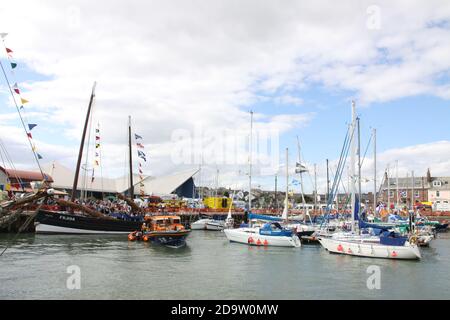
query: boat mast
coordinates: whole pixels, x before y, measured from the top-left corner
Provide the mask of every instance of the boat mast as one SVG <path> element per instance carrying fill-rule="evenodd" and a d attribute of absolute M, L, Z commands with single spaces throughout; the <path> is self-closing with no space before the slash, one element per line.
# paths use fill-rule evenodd
<path fill-rule="evenodd" d="M 352 136 L 351 145 L 350 171 L 351 179 L 351 220 L 352 224 L 351 229 L 353 233 L 355 229 L 355 216 L 354 218 L 356 208 L 355 205 L 356 205 L 355 200 L 356 193 L 355 186 L 355 168 L 356 144 L 356 140 L 354 135 L 356 120 L 356 110 L 355 103 L 356 102 L 352 101 L 352 111 L 351 136 Z"/>
<path fill-rule="evenodd" d="M 88 107 L 86 118 L 82 135 L 82 137 L 79 150 L 77 163 L 72 190 L 71 198 L 71 202 L 74 202 L 75 200 L 77 188 L 80 169 L 82 157 L 82 155 L 84 147 L 85 138 L 91 111 L 92 106 L 95 96 L 95 94 L 96 82 L 94 82 Z"/>
<path fill-rule="evenodd" d="M 324 202 L 328 203 L 329 195 L 329 181 L 330 183 L 329 176 L 329 161 L 330 160 L 326 159 L 326 170 L 327 182 L 327 186 L 326 201 Z"/>
<path fill-rule="evenodd" d="M 133 199 L 134 197 L 134 188 L 133 177 L 132 158 L 132 145 L 131 140 L 132 142 L 131 133 L 131 116 L 129 116 L 128 130 L 129 156 L 129 166 L 130 182 L 130 186 L 129 191 L 130 199 Z"/>
<path fill-rule="evenodd" d="M 288 152 L 288 148 L 286 148 L 286 187 L 285 202 L 285 206 L 283 212 L 282 218 L 287 221 L 288 217 L 288 197 L 289 179 L 289 171 Z"/>
<path fill-rule="evenodd" d="M 377 178 L 376 169 L 377 171 L 376 162 L 376 130 L 377 129 L 373 128 L 373 132 L 374 146 L 373 144 L 374 150 L 374 191 L 373 198 L 374 196 L 373 203 L 373 212 L 375 216 L 375 214 L 377 203 Z"/>
<path fill-rule="evenodd" d="M 302 174 L 303 173 L 301 159 L 301 152 L 299 140 L 298 136 L 297 134 L 297 139 L 298 155 L 299 167 L 300 165 L 299 172 L 300 176 L 301 190 L 302 202 L 304 210 L 303 214 L 304 222 L 306 221 L 306 217 L 307 213 L 306 203 L 304 195 L 303 179 Z"/>
<path fill-rule="evenodd" d="M 399 207 L 399 185 L 398 168 L 398 160 L 396 160 L 396 208 L 398 211 Z"/>
<path fill-rule="evenodd" d="M 412 205 L 411 209 L 414 210 L 415 200 L 415 194 L 414 196 L 415 189 L 414 191 L 415 184 L 414 175 L 414 171 L 412 171 L 412 183 L 411 200 L 411 207 Z"/>
<path fill-rule="evenodd" d="M 361 191 L 361 157 L 360 138 L 360 119 L 358 116 L 356 119 L 357 123 L 358 143 L 358 216 L 360 215 L 361 209 L 362 194 Z"/>
<path fill-rule="evenodd" d="M 315 214 L 317 207 L 316 209 L 317 203 L 317 167 L 316 169 L 317 165 L 315 163 L 314 166 L 314 207 L 313 214 Z"/>
<path fill-rule="evenodd" d="M 389 163 L 387 166 L 386 172 L 387 180 L 386 178 L 387 182 L 387 201 L 388 207 L 387 209 L 389 213 L 390 211 L 390 179 L 389 174 L 390 176 L 389 167 Z"/>
<path fill-rule="evenodd" d="M 252 179 L 252 143 L 253 135 L 252 137 L 253 125 L 253 111 L 250 111 L 251 120 L 250 123 L 250 132 L 249 151 L 249 186 L 248 205 L 248 211 L 251 212 L 251 199 Z M 249 223 L 251 226 L 251 223 L 249 219 Z"/>

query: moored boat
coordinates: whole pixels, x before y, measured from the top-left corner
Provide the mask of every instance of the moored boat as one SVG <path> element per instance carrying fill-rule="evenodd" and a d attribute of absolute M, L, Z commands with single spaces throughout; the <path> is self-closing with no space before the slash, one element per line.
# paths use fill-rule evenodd
<path fill-rule="evenodd" d="M 300 247 L 301 243 L 299 239 L 292 230 L 285 229 L 278 222 L 273 222 L 271 223 L 267 223 L 262 226 L 238 228 L 236 229 L 225 229 L 224 232 L 227 238 L 231 242 L 235 242 L 255 246 L 269 246 L 292 247 Z"/>
<path fill-rule="evenodd" d="M 180 217 L 175 215 L 159 215 L 157 216 L 146 216 L 143 224 L 140 230 L 134 231 L 127 236 L 130 241 L 140 240 L 175 248 L 186 246 L 186 238 L 189 234 L 191 230 L 185 228 L 181 223 Z"/>

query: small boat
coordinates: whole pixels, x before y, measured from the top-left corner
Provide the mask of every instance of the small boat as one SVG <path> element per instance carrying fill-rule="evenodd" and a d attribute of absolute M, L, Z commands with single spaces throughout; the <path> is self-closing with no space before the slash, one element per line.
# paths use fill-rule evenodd
<path fill-rule="evenodd" d="M 220 231 L 224 229 L 225 227 L 225 221 L 221 220 L 214 220 L 206 222 L 206 230 L 215 231 Z"/>
<path fill-rule="evenodd" d="M 412 260 L 421 259 L 421 254 L 417 244 L 417 237 L 413 236 L 409 238 L 401 236 L 396 236 L 391 232 L 381 234 L 378 241 L 375 241 L 373 237 L 368 237 L 365 239 L 362 237 L 358 238 L 357 236 L 344 238 L 334 237 L 336 238 L 330 237 L 331 238 L 324 237 L 318 238 L 322 246 L 331 253 L 341 254 L 355 256 L 375 258 L 400 259 L 408 259 Z"/>
<path fill-rule="evenodd" d="M 185 246 L 186 242 L 186 238 L 189 234 L 191 230 L 187 229 L 181 224 L 181 220 L 179 216 L 171 215 L 160 215 L 156 216 L 147 216 L 143 219 L 146 221 L 142 224 L 141 230 L 135 231 L 128 235 L 128 239 L 131 241 L 141 240 L 146 242 L 150 242 L 163 245 L 168 247 L 179 248 Z"/>
<path fill-rule="evenodd" d="M 238 229 L 224 229 L 224 232 L 227 238 L 230 242 L 235 242 L 255 246 L 269 246 L 292 247 L 300 247 L 301 243 L 299 239 L 292 230 L 283 228 L 278 222 L 272 222 L 270 223 L 266 223 L 261 226 L 237 228 Z"/>

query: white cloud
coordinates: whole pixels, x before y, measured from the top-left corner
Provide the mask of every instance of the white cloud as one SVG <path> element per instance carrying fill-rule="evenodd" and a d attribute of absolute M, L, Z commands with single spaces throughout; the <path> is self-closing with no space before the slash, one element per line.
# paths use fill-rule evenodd
<path fill-rule="evenodd" d="M 377 1 L 381 15 L 380 30 L 371 30 L 366 27 L 370 1 L 350 1 L 342 4 L 332 1 L 196 1 L 109 1 L 107 6 L 102 2 L 74 1 L 68 5 L 59 1 L 35 1 L 17 0 L 14 5 L 0 4 L 0 30 L 10 33 L 6 40 L 20 63 L 24 63 L 35 72 L 46 76 L 45 80 L 21 83 L 25 95 L 31 102 L 28 107 L 30 113 L 45 115 L 48 122 L 53 123 L 60 139 L 65 139 L 64 147 L 53 146 L 58 150 L 72 146 L 75 151 L 53 152 L 48 141 L 48 156 L 73 161 L 93 80 L 98 81 L 94 120 L 101 121 L 105 163 L 113 174 L 122 173 L 123 155 L 125 148 L 127 115 L 132 115 L 134 129 L 145 137 L 152 163 L 148 170 L 162 173 L 177 169 L 170 163 L 171 135 L 175 129 L 191 130 L 197 125 L 214 130 L 249 128 L 248 109 L 262 96 L 272 96 L 277 103 L 301 106 L 304 99 L 293 91 L 305 91 L 311 86 L 319 84 L 331 90 L 350 90 L 365 104 L 419 94 L 431 94 L 449 99 L 449 87 L 441 77 L 448 74 L 450 66 L 450 29 L 443 22 L 450 20 L 450 6 L 447 1 L 396 1 Z M 314 114 L 307 113 L 294 115 L 283 114 L 255 115 L 255 128 L 276 129 L 283 133 L 310 122 Z"/>

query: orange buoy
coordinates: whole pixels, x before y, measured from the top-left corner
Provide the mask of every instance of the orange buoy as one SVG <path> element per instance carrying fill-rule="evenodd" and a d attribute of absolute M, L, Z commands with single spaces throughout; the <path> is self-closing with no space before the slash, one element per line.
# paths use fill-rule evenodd
<path fill-rule="evenodd" d="M 338 251 L 342 252 L 343 250 L 343 248 L 341 244 L 339 244 L 337 248 Z"/>
<path fill-rule="evenodd" d="M 393 251 L 391 255 L 393 256 L 391 257 L 397 257 L 397 255 L 396 251 Z"/>
<path fill-rule="evenodd" d="M 142 240 L 146 242 L 150 240 L 149 239 L 148 235 L 144 235 L 142 239 L 144 239 Z"/>
<path fill-rule="evenodd" d="M 264 246 L 268 246 L 268 242 L 266 238 L 264 241 Z"/>
<path fill-rule="evenodd" d="M 260 239 L 258 239 L 256 244 L 259 245 L 261 245 L 262 244 Z"/>

